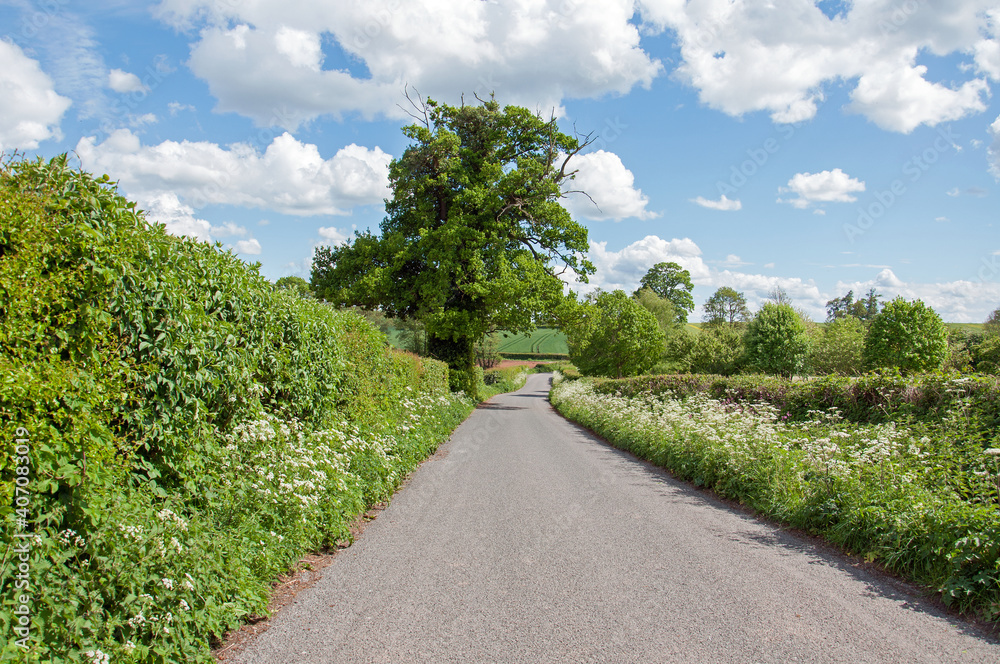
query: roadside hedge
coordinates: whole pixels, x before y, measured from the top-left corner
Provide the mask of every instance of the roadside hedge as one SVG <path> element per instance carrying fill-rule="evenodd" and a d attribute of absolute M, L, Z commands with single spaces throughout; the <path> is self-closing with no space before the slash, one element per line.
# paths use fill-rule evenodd
<path fill-rule="evenodd" d="M 210 645 L 248 616 L 265 613 L 270 582 L 305 553 L 350 537 L 349 523 L 371 503 L 388 497 L 401 480 L 471 411 L 472 401 L 449 393 L 447 365 L 389 349 L 383 336 L 361 317 L 273 287 L 256 269 L 216 246 L 168 235 L 116 192 L 109 179 L 74 170 L 64 155 L 49 161 L 8 161 L 0 169 L 0 517 L 4 520 L 0 610 L 0 626 L 7 638 L 0 661 L 59 662 L 150 662 L 211 661 Z"/>

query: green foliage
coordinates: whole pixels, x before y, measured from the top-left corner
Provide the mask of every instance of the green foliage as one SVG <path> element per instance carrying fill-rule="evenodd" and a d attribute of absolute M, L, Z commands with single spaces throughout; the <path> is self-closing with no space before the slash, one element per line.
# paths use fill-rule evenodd
<path fill-rule="evenodd" d="M 745 356 L 743 334 L 741 330 L 731 325 L 713 325 L 702 328 L 701 332 L 695 336 L 687 357 L 689 370 L 694 373 L 730 375 L 740 372 L 744 367 Z"/>
<path fill-rule="evenodd" d="M 875 289 L 871 287 L 864 299 L 854 300 L 853 291 L 849 291 L 844 297 L 831 300 L 826 303 L 828 316 L 826 321 L 830 322 L 848 317 L 856 318 L 866 325 L 870 324 L 880 310 L 880 296 Z"/>
<path fill-rule="evenodd" d="M 744 336 L 745 350 L 749 366 L 758 371 L 785 376 L 791 376 L 802 372 L 808 351 L 808 342 L 805 325 L 790 304 L 778 304 L 767 302 L 750 322 Z"/>
<path fill-rule="evenodd" d="M 652 314 L 656 320 L 661 330 L 668 335 L 683 326 L 684 322 L 679 322 L 678 309 L 670 300 L 659 295 L 652 290 L 644 287 L 633 295 L 634 300 Z"/>
<path fill-rule="evenodd" d="M 994 374 L 1000 374 L 1000 334 L 990 334 L 971 350 L 976 368 L 978 372 Z"/>
<path fill-rule="evenodd" d="M 653 367 L 662 355 L 665 337 L 654 316 L 632 299 L 623 291 L 618 290 L 610 293 L 601 293 L 594 304 L 583 304 L 579 323 L 568 331 L 570 358 L 583 374 L 619 377 L 639 374 Z"/>
<path fill-rule="evenodd" d="M 273 286 L 277 289 L 285 290 L 293 292 L 303 297 L 312 297 L 313 293 L 310 284 L 303 278 L 295 276 L 287 276 L 279 278 Z"/>
<path fill-rule="evenodd" d="M 392 317 L 415 318 L 426 324 L 429 354 L 461 373 L 473 366 L 473 343 L 492 330 L 525 331 L 533 329 L 535 320 L 562 299 L 562 284 L 552 264 L 566 265 L 584 277 L 594 269 L 583 257 L 588 248 L 586 228 L 574 221 L 559 201 L 564 183 L 573 177 L 567 161 L 583 147 L 573 138 L 559 132 L 555 118 L 547 121 L 523 108 L 509 106 L 502 109 L 493 99 L 458 107 L 429 101 L 417 110 L 424 115 L 420 122 L 403 129 L 413 143 L 389 168 L 393 193 L 378 237 L 365 232 L 341 247 L 317 247 L 313 263 L 312 284 L 323 299 L 373 308 L 380 305 Z"/>
<path fill-rule="evenodd" d="M 475 364 L 485 370 L 491 369 L 497 366 L 503 359 L 499 352 L 499 340 L 495 334 L 488 334 L 478 341 L 475 346 Z"/>
<path fill-rule="evenodd" d="M 827 323 L 816 335 L 816 339 L 811 346 L 809 356 L 809 363 L 814 373 L 825 374 L 857 375 L 862 372 L 863 364 L 862 357 L 866 332 L 863 322 L 854 316 L 844 316 Z"/>
<path fill-rule="evenodd" d="M 638 297 L 642 291 L 647 289 L 673 305 L 676 322 L 682 324 L 687 323 L 687 316 L 694 308 L 695 304 L 691 293 L 693 286 L 689 271 L 684 269 L 678 264 L 674 262 L 661 262 L 653 266 L 641 279 L 639 288 L 634 295 Z"/>
<path fill-rule="evenodd" d="M 996 335 L 1000 334 L 1000 306 L 995 311 L 994 309 L 983 324 L 983 332 L 989 335 Z"/>
<path fill-rule="evenodd" d="M 739 323 L 748 321 L 751 317 L 744 294 L 736 291 L 729 287 L 721 287 L 704 303 L 704 319 L 707 324 L 715 325 Z"/>
<path fill-rule="evenodd" d="M 389 351 L 383 336 L 361 317 L 275 287 L 231 254 L 204 244 L 167 235 L 162 227 L 152 226 L 103 179 L 74 171 L 64 156 L 50 161 L 17 162 L 0 170 L 0 472 L 3 559 L 0 580 L 0 629 L 11 635 L 16 557 L 11 546 L 20 516 L 32 532 L 32 633 L 27 654 L 9 641 L 0 659 L 77 663 L 86 651 L 104 651 L 115 661 L 210 661 L 209 643 L 250 615 L 265 612 L 269 583 L 305 553 L 349 536 L 349 521 L 372 501 L 380 500 L 468 414 L 472 403 L 447 394 L 449 374 L 445 364 Z M 30 513 L 19 515 L 11 509 L 16 469 L 11 464 L 16 438 L 29 440 Z"/>
<path fill-rule="evenodd" d="M 895 368 L 905 373 L 931 371 L 940 368 L 947 357 L 948 348 L 946 331 L 940 317 L 920 300 L 909 302 L 900 297 L 885 305 L 881 312 L 873 319 L 866 339 L 863 354 L 864 364 L 869 368 Z"/>
<path fill-rule="evenodd" d="M 712 377 L 664 376 L 597 382 L 587 380 L 557 383 L 549 398 L 558 410 L 624 449 L 669 469 L 672 473 L 798 529 L 813 533 L 917 582 L 937 589 L 946 603 L 989 619 L 1000 618 L 1000 438 L 977 413 L 977 405 L 997 396 L 997 381 L 974 382 L 967 379 L 922 379 L 924 397 L 948 399 L 947 408 L 925 423 L 905 419 L 865 425 L 843 420 L 837 409 L 811 409 L 794 418 L 771 403 L 738 397 L 731 392 L 713 397 L 703 391 L 707 384 L 713 392 L 720 380 Z M 741 377 L 737 380 L 765 391 L 783 387 L 794 393 L 794 384 L 786 379 Z M 914 396 L 908 387 L 895 396 L 901 405 Z M 830 379 L 823 383 L 849 385 L 845 379 Z M 871 382 L 884 382 L 886 377 L 871 377 Z"/>

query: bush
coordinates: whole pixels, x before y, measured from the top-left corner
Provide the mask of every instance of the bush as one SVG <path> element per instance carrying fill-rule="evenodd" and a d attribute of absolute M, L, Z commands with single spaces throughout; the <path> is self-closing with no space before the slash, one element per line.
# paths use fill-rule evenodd
<path fill-rule="evenodd" d="M 691 373 L 730 375 L 738 373 L 743 369 L 745 357 L 743 335 L 742 331 L 734 325 L 726 324 L 704 326 L 691 347 L 689 359 Z"/>
<path fill-rule="evenodd" d="M 162 227 L 151 225 L 103 179 L 74 171 L 64 156 L 50 161 L 17 162 L 0 169 L 0 434 L 4 438 L 0 467 L 0 515 L 6 544 L 0 586 L 0 630 L 13 635 L 16 581 L 10 559 L 14 534 L 30 526 L 30 567 L 34 584 L 28 652 L 9 640 L 0 658 L 52 662 L 81 662 L 85 651 L 108 653 L 115 661 L 210 661 L 209 643 L 250 615 L 266 611 L 269 582 L 307 552 L 349 537 L 350 520 L 373 501 L 381 499 L 467 415 L 472 404 L 449 395 L 447 365 L 390 351 L 382 335 L 362 318 L 273 286 L 232 254 L 204 244 L 167 235 Z M 31 501 L 19 506 L 14 499 L 15 477 L 28 477 Z M 17 440 L 29 451 L 11 466 Z"/>
<path fill-rule="evenodd" d="M 946 359 L 948 350 L 946 329 L 940 318 L 934 311 L 919 300 L 909 302 L 900 297 L 885 305 L 881 312 L 873 319 L 865 343 L 863 354 L 865 366 L 870 369 L 885 368 L 894 368 L 906 373 L 930 371 L 940 368 Z"/>
<path fill-rule="evenodd" d="M 777 304 L 769 302 L 765 304 L 748 325 L 744 338 L 745 350 L 749 366 L 761 372 L 786 376 L 801 373 L 804 367 L 808 349 L 808 343 L 805 326 L 800 317 L 789 304 Z"/>
<path fill-rule="evenodd" d="M 812 346 L 809 355 L 809 363 L 813 372 L 820 374 L 858 375 L 863 369 L 862 357 L 866 332 L 863 322 L 854 316 L 844 316 L 829 322 L 822 328 Z"/>
<path fill-rule="evenodd" d="M 582 322 L 567 333 L 571 360 L 583 374 L 621 377 L 639 374 L 653 367 L 661 356 L 665 337 L 653 315 L 622 291 L 616 291 L 609 293 L 601 293 L 594 305 L 584 305 L 585 316 Z"/>

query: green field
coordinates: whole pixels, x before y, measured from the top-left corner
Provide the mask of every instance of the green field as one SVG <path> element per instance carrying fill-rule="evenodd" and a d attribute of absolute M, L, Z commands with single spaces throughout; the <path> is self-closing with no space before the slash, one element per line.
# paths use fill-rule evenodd
<path fill-rule="evenodd" d="M 535 354 L 568 354 L 568 349 L 566 337 L 561 331 L 551 328 L 540 328 L 529 334 L 514 334 L 503 332 L 497 333 L 500 353 Z"/>

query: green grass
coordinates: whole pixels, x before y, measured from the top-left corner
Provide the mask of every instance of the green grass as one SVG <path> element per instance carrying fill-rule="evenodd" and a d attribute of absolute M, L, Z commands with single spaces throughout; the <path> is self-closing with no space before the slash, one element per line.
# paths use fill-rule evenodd
<path fill-rule="evenodd" d="M 551 328 L 540 328 L 529 334 L 514 334 L 502 332 L 498 333 L 500 342 L 499 348 L 500 353 L 535 354 L 568 354 L 568 347 L 566 337 L 561 331 Z"/>

